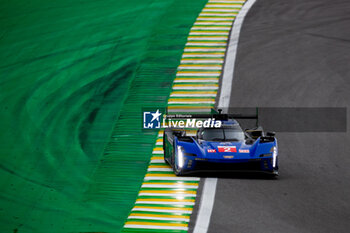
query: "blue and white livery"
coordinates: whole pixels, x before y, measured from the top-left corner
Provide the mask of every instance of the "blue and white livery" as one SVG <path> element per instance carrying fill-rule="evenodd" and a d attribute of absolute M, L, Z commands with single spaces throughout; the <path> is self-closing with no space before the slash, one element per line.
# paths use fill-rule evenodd
<path fill-rule="evenodd" d="M 277 140 L 274 132 L 264 132 L 262 127 L 256 127 L 252 129 L 243 130 L 236 119 L 238 118 L 247 118 L 244 116 L 238 116 L 232 120 L 228 114 L 216 114 L 211 116 L 216 120 L 221 120 L 222 124 L 220 128 L 202 128 L 198 129 L 195 136 L 187 136 L 185 129 L 179 129 L 169 128 L 164 130 L 163 142 L 164 156 L 165 161 L 172 167 L 176 175 L 182 175 L 188 173 L 202 171 L 258 171 L 268 173 L 275 176 L 278 175 L 278 149 Z"/>

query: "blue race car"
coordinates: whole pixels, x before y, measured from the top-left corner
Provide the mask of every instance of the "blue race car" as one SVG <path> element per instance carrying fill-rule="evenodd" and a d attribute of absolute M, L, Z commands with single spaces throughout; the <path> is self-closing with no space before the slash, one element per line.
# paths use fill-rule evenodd
<path fill-rule="evenodd" d="M 210 116 L 216 120 L 221 120 L 222 123 L 220 128 L 199 128 L 194 136 L 186 136 L 186 130 L 179 128 L 168 128 L 164 130 L 163 141 L 164 159 L 173 169 L 175 175 L 181 175 L 193 172 L 204 171 L 259 171 L 270 174 L 274 176 L 278 176 L 278 151 L 277 140 L 274 132 L 264 132 L 261 126 L 250 129 L 243 130 L 236 119 L 252 118 L 238 115 L 233 119 L 231 115 L 218 113 Z"/>

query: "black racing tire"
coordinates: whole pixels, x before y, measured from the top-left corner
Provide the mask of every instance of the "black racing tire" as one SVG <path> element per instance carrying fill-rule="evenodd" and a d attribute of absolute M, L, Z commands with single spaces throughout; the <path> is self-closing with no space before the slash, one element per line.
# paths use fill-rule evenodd
<path fill-rule="evenodd" d="M 278 170 L 274 170 L 272 174 L 273 174 L 274 177 L 278 177 L 279 175 L 279 174 Z"/>
<path fill-rule="evenodd" d="M 164 160 L 166 164 L 170 165 L 168 161 L 167 161 L 165 157 L 164 156 Z"/>
<path fill-rule="evenodd" d="M 170 158 L 170 164 L 174 171 L 175 164 L 174 162 L 175 160 L 175 148 L 173 145 L 173 149 L 172 154 Z"/>
<path fill-rule="evenodd" d="M 182 176 L 183 174 L 183 170 L 182 169 L 178 170 L 177 171 L 174 167 L 173 169 L 174 173 L 176 176 Z"/>
<path fill-rule="evenodd" d="M 272 179 L 277 179 L 279 175 L 278 170 L 274 170 L 270 172 L 264 174 L 266 178 L 270 179 L 274 180 Z"/>
<path fill-rule="evenodd" d="M 166 154 L 167 153 L 165 139 L 165 134 L 163 134 L 163 152 L 164 150 L 163 158 L 165 162 L 165 163 L 170 165 L 166 158 L 167 157 Z"/>

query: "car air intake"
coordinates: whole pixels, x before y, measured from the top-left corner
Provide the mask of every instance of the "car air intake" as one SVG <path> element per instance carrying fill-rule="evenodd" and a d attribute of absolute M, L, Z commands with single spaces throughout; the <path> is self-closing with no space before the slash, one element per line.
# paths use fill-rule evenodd
<path fill-rule="evenodd" d="M 191 137 L 187 136 L 179 136 L 178 139 L 180 141 L 186 142 L 193 143 L 193 139 Z"/>

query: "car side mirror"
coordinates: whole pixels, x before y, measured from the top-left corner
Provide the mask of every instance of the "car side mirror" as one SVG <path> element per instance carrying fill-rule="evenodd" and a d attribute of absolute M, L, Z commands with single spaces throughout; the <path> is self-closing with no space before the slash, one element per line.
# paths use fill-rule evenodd
<path fill-rule="evenodd" d="M 266 136 L 271 137 L 273 137 L 277 134 L 274 132 L 266 132 Z"/>

